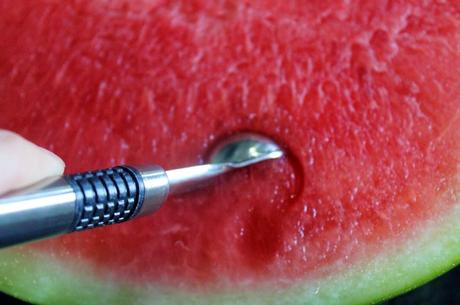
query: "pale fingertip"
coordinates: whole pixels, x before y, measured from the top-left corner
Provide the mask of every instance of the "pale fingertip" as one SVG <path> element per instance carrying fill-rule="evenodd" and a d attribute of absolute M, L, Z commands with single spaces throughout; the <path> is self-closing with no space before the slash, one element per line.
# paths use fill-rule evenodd
<path fill-rule="evenodd" d="M 0 193 L 19 188 L 32 184 L 48 177 L 60 175 L 63 173 L 65 166 L 63 160 L 51 152 L 34 144 L 15 133 L 4 130 L 0 130 L 0 168 L 2 172 L 0 176 Z"/>

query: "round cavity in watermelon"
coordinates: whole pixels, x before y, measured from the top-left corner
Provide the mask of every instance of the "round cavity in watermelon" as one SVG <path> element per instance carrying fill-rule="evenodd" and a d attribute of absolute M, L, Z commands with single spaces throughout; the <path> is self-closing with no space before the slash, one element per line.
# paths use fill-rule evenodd
<path fill-rule="evenodd" d="M 374 302 L 407 290 L 444 272 L 460 261 L 460 72 L 460 8 L 455 1 L 352 1 L 152 1 L 46 1 L 0 1 L 0 127 L 10 129 L 51 150 L 66 160 L 68 173 L 123 164 L 157 163 L 169 168 L 201 163 L 209 148 L 220 138 L 245 130 L 266 134 L 282 144 L 288 155 L 283 159 L 258 165 L 223 177 L 205 190 L 170 199 L 158 213 L 126 224 L 97 229 L 0 251 L 0 290 L 38 304 L 259 304 L 358 304 Z"/>

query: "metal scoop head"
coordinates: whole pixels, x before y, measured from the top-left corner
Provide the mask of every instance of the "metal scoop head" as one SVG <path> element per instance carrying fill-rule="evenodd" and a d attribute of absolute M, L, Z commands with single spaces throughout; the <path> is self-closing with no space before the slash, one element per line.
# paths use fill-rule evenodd
<path fill-rule="evenodd" d="M 235 168 L 239 168 L 244 167 L 267 160 L 280 158 L 283 154 L 283 152 L 278 145 L 268 138 L 257 134 L 243 133 L 228 138 L 215 147 L 209 158 L 209 162 L 212 164 L 225 164 L 230 167 Z"/>
<path fill-rule="evenodd" d="M 203 182 L 231 170 L 245 167 L 267 160 L 276 159 L 282 157 L 284 153 L 278 145 L 270 139 L 262 135 L 251 133 L 241 133 L 230 137 L 221 142 L 214 148 L 209 156 L 207 164 L 166 171 L 170 184 L 170 193 L 181 193 L 195 188 Z"/>

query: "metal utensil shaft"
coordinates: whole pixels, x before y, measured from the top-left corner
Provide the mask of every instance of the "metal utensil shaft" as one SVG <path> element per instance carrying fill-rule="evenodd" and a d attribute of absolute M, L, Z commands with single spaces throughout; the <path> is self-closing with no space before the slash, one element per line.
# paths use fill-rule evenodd
<path fill-rule="evenodd" d="M 108 169 L 48 179 L 25 189 L 20 190 L 0 198 L 0 248 L 24 242 L 74 231 L 78 231 L 121 222 L 156 211 L 165 200 L 169 193 L 179 193 L 195 188 L 205 181 L 231 170 L 248 166 L 267 160 L 277 159 L 283 156 L 281 148 L 268 138 L 256 134 L 244 133 L 230 137 L 215 148 L 208 160 L 208 164 L 199 165 L 165 171 L 161 167 L 155 166 L 144 168 L 139 168 L 128 166 L 120 166 Z"/>

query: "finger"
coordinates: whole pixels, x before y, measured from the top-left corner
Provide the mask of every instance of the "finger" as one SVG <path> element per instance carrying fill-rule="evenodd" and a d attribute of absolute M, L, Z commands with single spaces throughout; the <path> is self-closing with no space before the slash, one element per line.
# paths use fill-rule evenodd
<path fill-rule="evenodd" d="M 64 170 L 64 162 L 54 154 L 30 142 L 18 135 L 12 132 L 4 130 L 0 130 L 0 193 L 28 185 L 47 177 L 62 174 Z"/>

